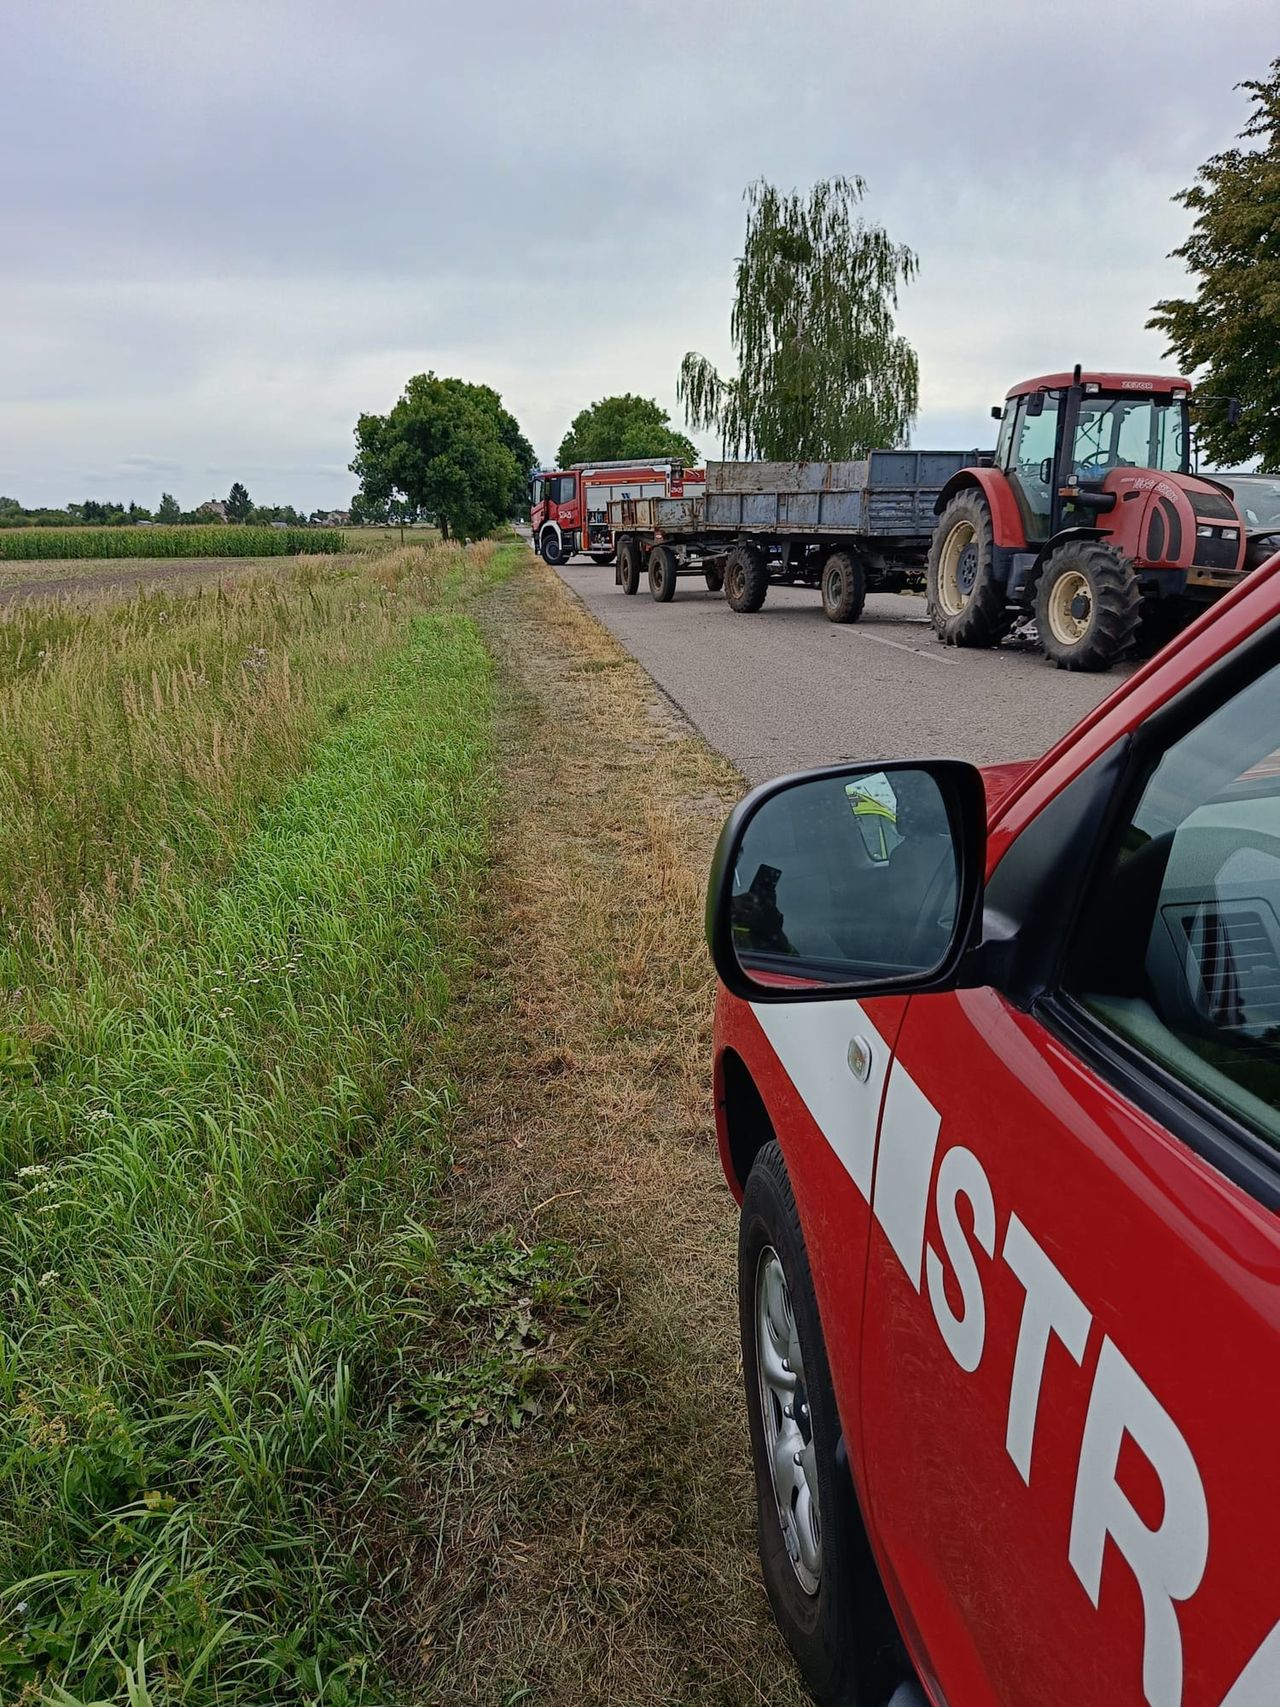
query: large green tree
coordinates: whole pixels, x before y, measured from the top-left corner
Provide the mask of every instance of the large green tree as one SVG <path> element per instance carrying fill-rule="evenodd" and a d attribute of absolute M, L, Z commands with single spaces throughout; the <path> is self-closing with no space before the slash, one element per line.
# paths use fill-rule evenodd
<path fill-rule="evenodd" d="M 576 414 L 559 448 L 556 461 L 562 469 L 577 462 L 666 457 L 679 458 L 691 467 L 701 459 L 691 440 L 671 426 L 669 414 L 655 401 L 631 393 L 602 398 Z"/>
<path fill-rule="evenodd" d="M 240 482 L 235 482 L 230 489 L 226 502 L 227 517 L 232 521 L 242 523 L 247 521 L 253 508 L 252 502 L 246 487 Z"/>
<path fill-rule="evenodd" d="M 1229 467 L 1258 456 L 1265 470 L 1280 470 L 1280 60 L 1275 59 L 1265 80 L 1240 84 L 1253 98 L 1253 112 L 1238 137 L 1259 146 L 1231 148 L 1208 159 L 1200 169 L 1196 183 L 1175 197 L 1195 215 L 1191 236 L 1174 253 L 1198 280 L 1195 297 L 1165 299 L 1156 304 L 1148 325 L 1167 334 L 1169 352 L 1196 377 L 1205 400 L 1198 411 L 1200 444 L 1216 464 Z M 1238 422 L 1232 422 L 1225 400 L 1234 397 L 1244 404 Z"/>
<path fill-rule="evenodd" d="M 717 430 L 728 454 L 771 459 L 855 457 L 875 447 L 905 443 L 918 407 L 918 362 L 911 344 L 894 330 L 899 286 L 917 273 L 917 256 L 855 213 L 866 191 L 863 179 L 839 177 L 817 183 L 807 196 L 782 194 L 762 180 L 747 188 L 747 229 L 743 253 L 738 261 L 730 331 L 739 366 L 736 377 L 723 378 L 705 357 L 690 351 L 682 364 L 677 391 L 693 430 Z"/>
<path fill-rule="evenodd" d="M 363 515 L 383 514 L 396 499 L 431 516 L 446 537 L 477 539 L 523 507 L 529 474 L 535 462 L 533 450 L 493 389 L 427 373 L 410 378 L 403 395 L 386 416 L 361 414 L 355 430 L 357 452 L 350 466 L 361 482 L 355 501 Z"/>
<path fill-rule="evenodd" d="M 162 494 L 159 506 L 156 515 L 159 522 L 172 524 L 178 522 L 181 514 L 180 507 L 172 494 L 166 492 Z"/>

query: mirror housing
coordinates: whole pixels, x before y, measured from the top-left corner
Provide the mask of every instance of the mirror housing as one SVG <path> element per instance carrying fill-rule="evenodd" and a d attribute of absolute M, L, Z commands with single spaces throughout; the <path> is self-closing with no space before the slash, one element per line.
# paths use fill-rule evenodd
<path fill-rule="evenodd" d="M 990 412 L 992 420 L 1002 421 L 1004 416 L 1004 407 L 1001 405 L 991 406 Z"/>
<path fill-rule="evenodd" d="M 1032 417 L 1040 416 L 1044 411 L 1045 403 L 1045 395 L 1043 391 L 1038 391 L 1028 395 L 1025 414 Z"/>
<path fill-rule="evenodd" d="M 988 811 L 984 783 L 978 768 L 963 761 L 943 759 L 843 765 L 790 774 L 757 787 L 731 812 L 718 841 L 709 878 L 706 912 L 707 940 L 719 979 L 731 994 L 754 1003 L 808 1002 L 957 989 L 962 964 L 981 939 Z M 810 960 L 786 938 L 777 893 L 783 870 L 759 858 L 761 839 L 768 848 L 770 826 L 787 829 L 794 847 L 842 875 L 854 876 L 861 865 L 861 915 L 845 901 L 814 899 L 810 921 L 820 929 L 867 924 L 882 946 L 859 967 L 856 949 Z M 932 805 L 928 860 L 906 876 L 910 861 L 893 862 L 912 837 L 904 802 L 925 790 Z M 802 806 L 801 789 L 818 803 L 828 825 L 787 823 L 788 813 Z M 753 825 L 757 828 L 747 862 L 758 861 L 751 884 L 734 891 L 740 860 Z M 787 872 L 792 897 L 815 897 L 802 859 L 800 869 Z M 740 950 L 746 910 L 751 918 L 755 966 L 744 966 Z M 949 917 L 930 920 L 927 903 L 933 899 Z M 926 950 L 907 940 L 924 928 Z M 919 872 L 933 870 L 932 886 Z M 866 858 L 846 858 L 860 847 Z M 758 928 L 762 916 L 772 940 Z M 869 883 L 866 871 L 881 867 Z M 952 882 L 936 887 L 953 870 Z"/>

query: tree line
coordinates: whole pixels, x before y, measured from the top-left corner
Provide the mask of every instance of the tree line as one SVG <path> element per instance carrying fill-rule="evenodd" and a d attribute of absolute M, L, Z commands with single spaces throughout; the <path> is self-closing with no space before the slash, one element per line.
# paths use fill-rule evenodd
<path fill-rule="evenodd" d="M 27 508 L 14 498 L 0 496 L 0 528 L 30 527 L 133 526 L 154 523 L 169 525 L 216 525 L 226 522 L 263 526 L 278 522 L 293 526 L 327 522 L 330 512 L 316 510 L 309 516 L 288 505 L 254 505 L 243 482 L 235 482 L 225 500 L 209 500 L 193 510 L 183 510 L 172 493 L 163 493 L 154 511 L 133 501 L 128 503 L 88 499 L 59 508 Z"/>

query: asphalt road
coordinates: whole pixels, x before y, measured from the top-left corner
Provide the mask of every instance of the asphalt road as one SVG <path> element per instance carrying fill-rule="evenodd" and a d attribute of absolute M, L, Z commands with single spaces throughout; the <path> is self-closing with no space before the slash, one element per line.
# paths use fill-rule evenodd
<path fill-rule="evenodd" d="M 834 625 L 823 619 L 817 591 L 771 587 L 765 608 L 753 615 L 736 614 L 698 578 L 680 578 L 673 603 L 658 606 L 643 585 L 631 598 L 614 585 L 614 571 L 580 557 L 558 571 L 571 589 L 614 634 L 707 739 L 753 783 L 795 768 L 843 760 L 947 755 L 982 763 L 1032 757 L 1044 750 L 1123 680 L 1129 665 L 1098 676 L 1057 671 L 1035 651 L 1006 644 L 993 652 L 947 649 L 937 642 L 927 621 L 923 597 L 910 594 L 871 594 L 858 624 Z"/>

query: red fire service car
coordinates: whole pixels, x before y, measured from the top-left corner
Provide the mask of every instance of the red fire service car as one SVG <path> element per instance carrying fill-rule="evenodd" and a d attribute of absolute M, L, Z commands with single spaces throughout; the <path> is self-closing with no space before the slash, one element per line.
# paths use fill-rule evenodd
<path fill-rule="evenodd" d="M 741 1332 L 764 1578 L 779 1623 L 819 1702 L 977 1707 L 1277 1707 L 1280 1686 L 1280 556 L 1275 556 L 1130 679 L 1039 762 L 980 770 L 956 760 L 844 765 L 769 782 L 737 807 L 721 836 L 708 899 L 708 930 L 720 981 L 713 1059 L 722 1167 L 741 1206 L 739 1265 Z"/>

